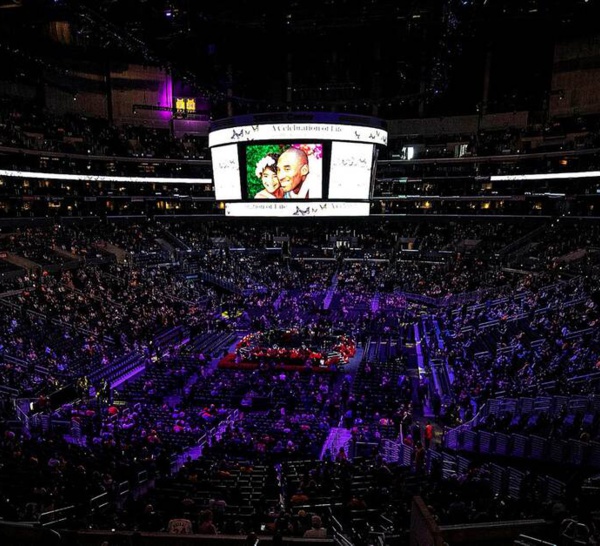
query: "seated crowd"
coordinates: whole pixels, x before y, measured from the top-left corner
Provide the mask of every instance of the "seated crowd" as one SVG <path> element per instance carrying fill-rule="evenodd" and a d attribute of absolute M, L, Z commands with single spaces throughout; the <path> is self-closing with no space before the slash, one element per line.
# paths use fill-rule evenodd
<path fill-rule="evenodd" d="M 324 247 L 344 226 L 283 224 L 294 253 L 273 252 L 265 239 L 273 224 L 234 225 L 217 222 L 164 224 L 148 221 L 6 230 L 0 244 L 21 266 L 0 278 L 2 407 L 0 443 L 2 498 L 0 517 L 20 522 L 56 517 L 55 511 L 69 507 L 68 529 L 113 528 L 147 531 L 317 536 L 347 533 L 358 543 L 377 527 L 399 534 L 409 532 L 412 495 L 422 496 L 440 525 L 542 517 L 559 524 L 556 504 L 561 503 L 560 516 L 580 517 L 591 523 L 590 508 L 574 502 L 577 495 L 555 499 L 541 487 L 551 469 L 522 476 L 521 488 L 528 496 L 494 490 L 491 463 L 476 457 L 449 474 L 441 468 L 440 457 L 449 457 L 443 442 L 425 435 L 424 418 L 441 430 L 470 423 L 480 410 L 499 396 L 582 395 L 581 384 L 573 381 L 585 376 L 585 394 L 598 395 L 597 261 L 593 248 L 596 225 L 575 237 L 569 224 L 549 226 L 545 232 L 518 226 L 503 231 L 479 221 L 436 226 L 407 222 L 362 225 L 358 245 L 366 251 L 360 257 L 344 250 L 322 260 L 306 260 L 303 253 Z M 246 334 L 273 329 L 305 332 L 304 343 L 345 333 L 358 348 L 346 366 L 328 369 L 314 362 L 287 369 L 285 356 L 260 360 L 251 368 L 223 366 L 227 357 Z M 427 258 L 403 256 L 394 241 L 417 232 Z M 526 252 L 511 247 L 516 233 L 530 236 Z M 587 442 L 600 440 L 598 426 L 587 427 Z M 65 262 L 52 256 L 57 247 L 72 258 Z M 466 238 L 480 243 L 467 252 L 463 244 Z M 31 407 L 17 406 L 15 399 L 31 400 Z M 582 421 L 568 436 L 580 438 Z M 100 247 L 104 250 L 103 260 L 92 260 Z M 548 434 L 568 434 L 555 425 Z M 555 470 L 566 481 L 564 467 Z"/>

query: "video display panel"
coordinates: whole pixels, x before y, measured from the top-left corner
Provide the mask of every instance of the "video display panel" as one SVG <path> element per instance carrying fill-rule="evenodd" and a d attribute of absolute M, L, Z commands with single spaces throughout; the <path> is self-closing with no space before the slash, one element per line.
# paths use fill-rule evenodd
<path fill-rule="evenodd" d="M 211 150 L 211 155 L 213 170 L 213 176 L 215 191 L 215 198 L 220 201 L 237 200 L 241 200 L 240 172 L 237 145 L 233 144 L 215 148 Z"/>
<path fill-rule="evenodd" d="M 280 144 L 266 144 L 248 145 L 245 149 L 245 188 L 249 199 L 321 199 L 323 195 L 323 143 L 282 143 Z"/>
<path fill-rule="evenodd" d="M 236 124 L 233 117 L 229 127 L 216 128 L 209 133 L 209 147 L 211 151 L 216 199 L 223 202 L 227 216 L 317 216 L 368 215 L 370 193 L 374 178 L 378 147 L 387 145 L 387 131 L 375 123 L 371 126 L 343 123 L 294 121 L 285 123 L 264 122 L 253 124 Z"/>
<path fill-rule="evenodd" d="M 373 144 L 340 142 L 334 141 L 332 145 L 329 181 L 328 199 L 367 199 L 370 193 L 375 157 L 375 149 Z"/>

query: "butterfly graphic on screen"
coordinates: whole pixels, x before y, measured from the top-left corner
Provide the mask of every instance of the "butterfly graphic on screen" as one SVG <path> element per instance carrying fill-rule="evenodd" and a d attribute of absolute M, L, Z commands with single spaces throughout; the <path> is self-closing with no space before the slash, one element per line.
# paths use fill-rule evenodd
<path fill-rule="evenodd" d="M 293 215 L 297 215 L 304 216 L 310 213 L 310 206 L 306 207 L 306 209 L 302 209 L 298 206 L 297 205 L 296 210 L 293 214 Z"/>

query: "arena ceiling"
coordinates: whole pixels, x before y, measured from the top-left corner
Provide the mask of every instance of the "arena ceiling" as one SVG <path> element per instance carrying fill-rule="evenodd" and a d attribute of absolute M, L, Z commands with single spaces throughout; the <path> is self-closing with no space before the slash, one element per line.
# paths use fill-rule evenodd
<path fill-rule="evenodd" d="M 526 103 L 532 96 L 539 102 L 548 83 L 555 41 L 597 32 L 599 0 L 409 0 L 405 1 L 371 0 L 360 2 L 353 0 L 221 0 L 214 2 L 191 0 L 0 0 L 1 48 L 21 57 L 33 59 L 48 67 L 61 62 L 68 47 L 70 55 L 89 59 L 130 61 L 163 65 L 198 88 L 256 103 L 257 110 L 268 110 L 275 105 L 293 100 L 305 105 L 371 103 L 380 106 L 410 105 L 413 100 L 437 105 L 446 113 L 474 113 L 481 96 L 483 74 L 493 58 L 492 98 L 501 109 L 530 107 Z"/>

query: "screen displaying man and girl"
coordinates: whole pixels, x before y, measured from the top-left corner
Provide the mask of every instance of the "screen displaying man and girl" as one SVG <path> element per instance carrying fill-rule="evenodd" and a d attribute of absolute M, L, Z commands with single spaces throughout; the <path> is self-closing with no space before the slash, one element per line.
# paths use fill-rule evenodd
<path fill-rule="evenodd" d="M 323 144 L 302 144 L 275 144 L 247 145 L 246 151 L 247 194 L 250 199 L 322 199 L 322 169 Z"/>

